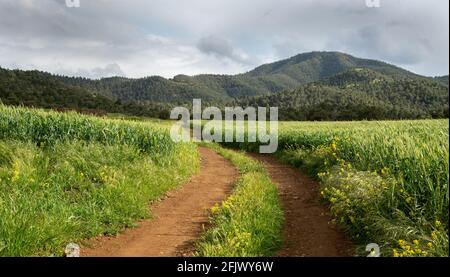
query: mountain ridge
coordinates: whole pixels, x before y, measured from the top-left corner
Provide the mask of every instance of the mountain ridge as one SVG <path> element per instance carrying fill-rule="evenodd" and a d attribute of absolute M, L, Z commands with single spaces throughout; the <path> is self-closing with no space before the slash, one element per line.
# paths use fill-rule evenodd
<path fill-rule="evenodd" d="M 281 107 L 280 112 L 280 119 L 285 120 L 350 120 L 381 119 L 409 119 L 432 118 L 448 118 L 449 112 L 448 86 L 429 78 L 403 79 L 397 79 L 366 68 L 354 68 L 325 79 L 303 85 L 296 89 L 266 96 L 249 97 L 238 101 L 237 105 L 258 107 L 268 105 Z"/>
<path fill-rule="evenodd" d="M 359 58 L 340 52 L 322 52 L 317 51 L 295 55 L 287 59 L 262 65 L 245 73 L 233 75 L 202 74 L 193 76 L 177 75 L 169 79 L 159 76 L 151 76 L 143 78 L 110 77 L 97 80 L 80 77 L 66 77 L 38 71 L 28 71 L 0 69 L 0 81 L 4 84 L 0 88 L 0 100 L 10 104 L 24 104 L 24 100 L 28 101 L 28 105 L 39 103 L 39 95 L 42 95 L 42 89 L 20 78 L 10 79 L 9 74 L 30 75 L 37 79 L 44 79 L 48 84 L 60 88 L 52 91 L 53 96 L 47 99 L 61 98 L 58 93 L 74 94 L 83 99 L 78 105 L 84 105 L 93 101 L 91 96 L 95 95 L 107 102 L 109 108 L 116 104 L 136 105 L 130 110 L 141 110 L 141 106 L 158 110 L 157 114 L 161 114 L 161 109 L 169 109 L 174 106 L 189 106 L 194 98 L 200 98 L 204 103 L 221 107 L 234 103 L 254 105 L 263 101 L 265 105 L 280 104 L 282 110 L 288 107 L 294 109 L 304 107 L 300 105 L 294 106 L 284 101 L 291 97 L 293 91 L 304 91 L 309 98 L 303 100 L 307 102 L 312 99 L 317 102 L 317 97 L 310 95 L 314 86 L 322 88 L 317 93 L 322 99 L 317 103 L 310 105 L 314 110 L 320 103 L 333 102 L 333 97 L 348 100 L 334 103 L 338 106 L 350 103 L 364 105 L 370 99 L 374 106 L 387 106 L 404 105 L 405 118 L 442 117 L 448 113 L 448 76 L 425 77 L 381 61 Z M 386 118 L 403 118 L 402 112 L 393 113 L 391 109 L 382 108 Z M 12 88 L 28 90 L 30 95 L 24 95 L 22 90 L 14 92 Z M 28 99 L 14 99 L 13 94 L 21 95 Z M 424 105 L 414 103 L 418 101 L 424 101 Z M 330 117 L 341 119 L 339 115 Z M 392 98 L 386 95 L 392 93 Z M 380 92 L 384 88 L 387 92 Z M 315 119 L 321 117 L 311 116 Z M 362 111 L 357 118 L 362 116 Z M 278 101 L 278 97 L 284 100 Z M 326 109 L 320 108 L 322 112 Z"/>
<path fill-rule="evenodd" d="M 179 104 L 190 101 L 194 97 L 203 99 L 207 102 L 226 102 L 240 97 L 266 95 L 296 88 L 302 85 L 329 77 L 356 67 L 368 68 L 397 79 L 409 78 L 407 79 L 427 78 L 390 64 L 381 61 L 359 58 L 340 52 L 319 52 L 315 51 L 296 55 L 290 58 L 262 65 L 245 73 L 233 75 L 201 74 L 192 76 L 184 75 L 177 75 L 169 79 L 158 76 L 153 76 L 135 79 L 125 78 L 118 78 L 121 82 L 110 83 L 104 79 L 94 80 L 79 78 L 74 79 L 63 77 L 61 81 L 86 88 L 100 86 L 104 88 L 104 93 L 115 99 L 171 103 Z"/>

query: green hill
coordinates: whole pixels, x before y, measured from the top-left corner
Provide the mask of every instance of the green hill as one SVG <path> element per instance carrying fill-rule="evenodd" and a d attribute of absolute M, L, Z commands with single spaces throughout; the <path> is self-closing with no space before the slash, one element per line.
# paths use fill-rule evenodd
<path fill-rule="evenodd" d="M 429 78 L 399 78 L 386 75 L 370 69 L 354 68 L 342 73 L 332 76 L 321 81 L 309 83 L 293 90 L 267 96 L 251 97 L 240 100 L 238 104 L 245 106 L 279 106 L 281 119 L 292 120 L 333 120 L 378 119 L 396 119 L 437 118 L 448 117 L 448 87 Z"/>
<path fill-rule="evenodd" d="M 373 60 L 357 58 L 350 55 L 338 52 L 309 52 L 311 53 L 300 54 L 288 59 L 269 64 L 263 65 L 247 73 L 246 76 L 259 77 L 266 77 L 270 76 L 282 82 L 289 80 L 290 83 L 303 84 L 323 79 L 346 71 L 352 68 L 368 68 L 383 74 L 391 76 L 395 78 L 416 78 L 420 76 L 390 64 L 384 62 Z"/>
<path fill-rule="evenodd" d="M 131 101 L 127 102 L 115 101 L 102 94 L 101 91 L 91 90 L 61 82 L 59 78 L 47 73 L 35 71 L 8 70 L 0 68 L 0 103 L 8 105 L 20 105 L 53 109 L 60 110 L 76 110 L 81 112 L 98 114 L 113 113 L 121 113 L 133 115 L 138 115 L 154 117 L 167 117 L 167 108 L 161 105 L 154 104 L 145 106 L 137 104 Z"/>
<path fill-rule="evenodd" d="M 296 88 L 304 84 L 320 80 L 346 71 L 352 68 L 367 68 L 394 78 L 425 78 L 398 67 L 379 61 L 355 58 L 349 55 L 337 52 L 310 52 L 312 53 L 301 54 L 288 59 L 260 66 L 253 70 L 243 74 L 233 75 L 216 75 L 206 74 L 194 76 L 178 75 L 171 79 L 167 79 L 156 76 L 138 79 L 116 78 L 110 78 L 98 80 L 89 80 L 81 78 L 71 78 L 61 77 L 60 81 L 100 92 L 110 97 L 125 100 L 133 100 L 149 102 L 175 103 L 179 104 L 192 102 L 192 98 L 200 98 L 207 102 L 226 102 L 236 98 L 251 96 L 266 95 Z"/>
<path fill-rule="evenodd" d="M 75 109 L 93 109 L 103 111 L 162 117 L 167 117 L 170 108 L 178 105 L 190 106 L 193 98 L 201 98 L 205 105 L 212 104 L 220 107 L 236 103 L 247 105 L 279 106 L 283 119 L 336 119 L 419 118 L 448 116 L 448 76 L 432 78 L 421 76 L 385 62 L 358 58 L 339 52 L 310 52 L 272 63 L 260 66 L 246 73 L 234 75 L 217 75 L 207 74 L 192 76 L 178 75 L 170 79 L 157 76 L 135 79 L 120 77 L 105 78 L 98 80 L 53 75 L 36 71 L 0 70 L 0 98 L 3 103 L 55 108 L 60 107 Z"/>
<path fill-rule="evenodd" d="M 439 82 L 440 82 L 448 87 L 449 85 L 449 75 L 445 75 L 445 76 L 434 77 L 434 80 L 438 81 Z"/>

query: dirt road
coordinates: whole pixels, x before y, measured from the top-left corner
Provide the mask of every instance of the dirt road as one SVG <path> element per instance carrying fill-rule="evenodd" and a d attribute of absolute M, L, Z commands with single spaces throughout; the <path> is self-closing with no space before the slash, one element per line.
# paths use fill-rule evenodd
<path fill-rule="evenodd" d="M 209 208 L 229 195 L 238 177 L 239 173 L 231 163 L 211 150 L 201 147 L 199 150 L 202 158 L 200 173 L 181 187 L 169 193 L 166 198 L 151 206 L 153 218 L 140 222 L 138 227 L 129 229 L 114 237 L 99 237 L 90 241 L 90 248 L 82 248 L 82 256 L 121 257 L 191 256 L 194 250 L 192 245 L 203 233 L 208 223 Z M 284 245 L 275 255 L 283 257 L 303 257 L 351 256 L 353 247 L 350 241 L 334 226 L 329 224 L 330 219 L 327 215 L 327 209 L 319 200 L 319 184 L 298 170 L 282 163 L 270 155 L 249 154 L 254 158 L 264 163 L 273 181 L 278 185 L 279 195 L 284 212 L 285 220 L 283 231 Z"/>
<path fill-rule="evenodd" d="M 279 161 L 274 157 L 270 155 L 249 154 L 254 158 L 264 163 L 273 181 L 278 185 L 279 195 L 284 212 L 285 220 L 285 224 L 283 230 L 283 235 L 284 243 L 282 248 L 277 252 L 277 256 L 286 257 L 328 257 L 351 256 L 353 247 L 350 241 L 338 230 L 334 226 L 329 224 L 330 219 L 327 215 L 327 209 L 319 200 L 319 184 L 295 168 L 284 164 Z"/>
<path fill-rule="evenodd" d="M 221 201 L 230 193 L 239 174 L 229 161 L 220 156 L 213 151 L 206 148 L 200 148 L 201 160 L 201 168 L 199 174 L 193 177 L 190 181 L 179 188 L 169 193 L 166 198 L 150 207 L 154 218 L 140 222 L 138 227 L 129 229 L 114 237 L 100 237 L 90 241 L 92 248 L 82 248 L 82 256 L 142 257 L 171 256 L 191 256 L 193 249 L 193 242 L 201 236 L 208 221 L 209 209 L 217 202 Z"/>

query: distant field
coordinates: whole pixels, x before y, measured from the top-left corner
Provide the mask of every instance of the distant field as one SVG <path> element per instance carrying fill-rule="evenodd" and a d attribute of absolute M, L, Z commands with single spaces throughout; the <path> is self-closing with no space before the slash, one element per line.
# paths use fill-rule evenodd
<path fill-rule="evenodd" d="M 126 227 L 133 226 L 138 219 L 149 217 L 148 203 L 158 199 L 170 189 L 182 183 L 199 169 L 198 153 L 194 144 L 175 144 L 170 140 L 167 125 L 153 122 L 137 122 L 96 118 L 72 113 L 60 113 L 29 109 L 0 106 L 0 256 L 30 256 L 63 255 L 65 245 L 70 242 L 80 242 L 87 238 L 102 234 L 114 234 Z"/>

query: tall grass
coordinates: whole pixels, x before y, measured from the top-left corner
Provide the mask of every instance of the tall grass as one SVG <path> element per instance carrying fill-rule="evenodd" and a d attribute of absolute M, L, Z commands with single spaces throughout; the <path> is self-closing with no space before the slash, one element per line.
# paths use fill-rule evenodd
<path fill-rule="evenodd" d="M 347 227 L 363 245 L 375 239 L 387 249 L 394 255 L 435 255 L 439 256 L 448 255 L 449 182 L 449 120 L 423 120 L 418 121 L 348 122 L 280 122 L 279 146 L 278 155 L 288 162 L 301 168 L 322 181 L 323 185 L 329 191 L 322 191 L 331 205 L 338 222 Z M 256 151 L 258 144 L 241 143 L 233 145 L 249 151 Z M 371 197 L 378 200 L 369 206 L 360 201 L 375 192 Z M 419 253 L 410 253 L 418 244 L 427 244 L 426 250 L 417 249 Z M 364 224 L 358 224 L 357 219 L 364 219 Z M 368 233 L 369 227 L 377 231 Z M 377 180 L 373 175 L 381 177 L 382 181 Z M 342 205 L 340 201 L 345 201 L 346 205 Z M 380 186 L 387 187 L 380 191 Z"/>
<path fill-rule="evenodd" d="M 114 234 L 126 227 L 132 226 L 139 219 L 151 216 L 147 204 L 158 199 L 170 189 L 180 184 L 199 169 L 198 153 L 195 144 L 174 144 L 168 136 L 168 130 L 152 124 L 103 119 L 75 114 L 60 114 L 38 110 L 18 108 L 9 108 L 0 106 L 0 256 L 30 256 L 63 255 L 64 246 L 71 241 L 82 243 L 88 238 L 101 234 Z"/>
<path fill-rule="evenodd" d="M 333 146 L 337 157 L 349 163 L 358 170 L 382 172 L 382 170 L 387 171 L 398 180 L 398 190 L 403 190 L 414 196 L 415 205 L 421 208 L 426 216 L 430 218 L 437 218 L 448 224 L 449 191 L 448 187 L 449 167 L 449 129 L 447 120 L 431 120 L 425 121 L 374 122 L 356 123 L 317 123 L 312 129 L 310 124 L 303 125 L 299 123 L 282 123 L 280 139 L 284 149 L 307 148 L 316 148 L 320 146 Z"/>
<path fill-rule="evenodd" d="M 143 151 L 152 154 L 164 154 L 172 151 L 175 143 L 170 139 L 170 135 L 166 126 L 150 122 L 139 122 L 123 120 L 117 120 L 81 115 L 74 112 L 64 113 L 17 107 L 9 107 L 0 104 L 0 139 L 9 139 L 23 141 L 30 141 L 40 145 L 52 145 L 57 142 L 77 140 L 88 142 L 98 142 L 107 145 L 121 144 L 134 146 Z"/>

